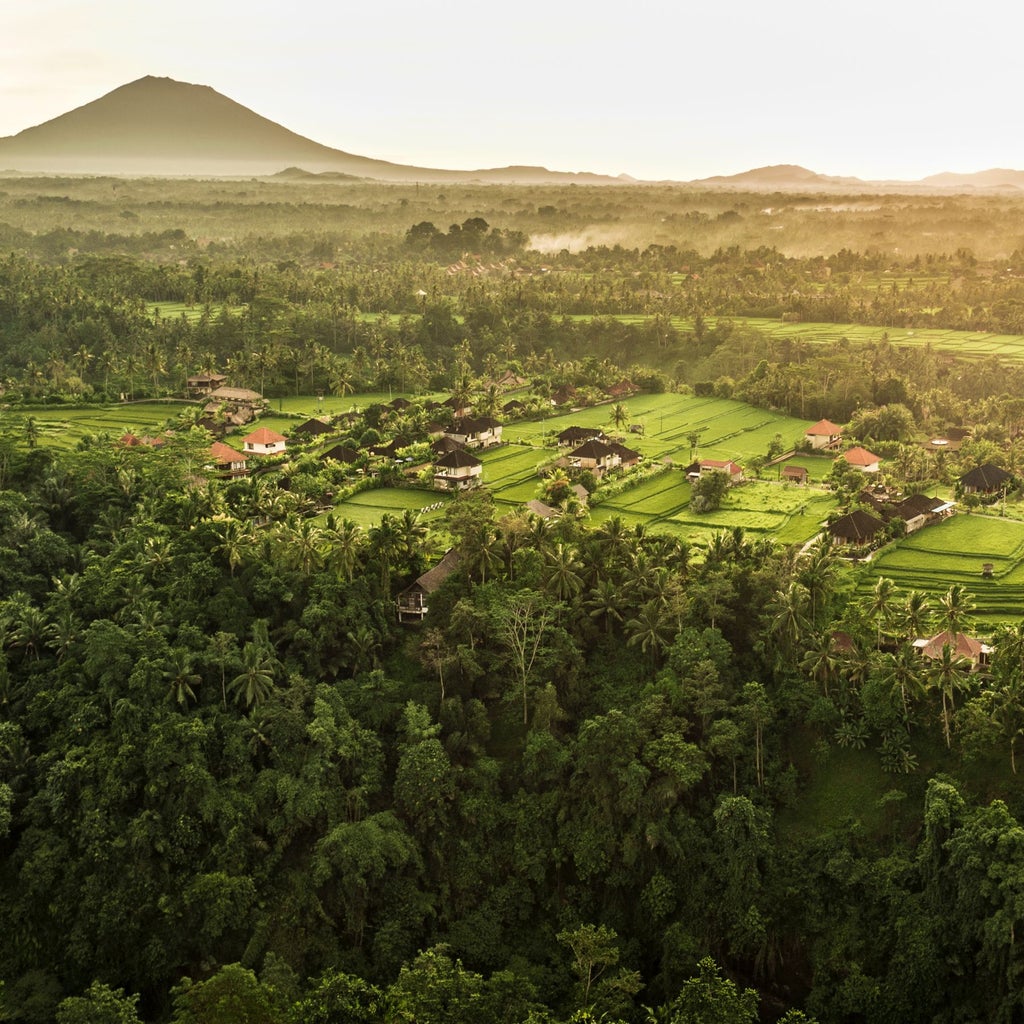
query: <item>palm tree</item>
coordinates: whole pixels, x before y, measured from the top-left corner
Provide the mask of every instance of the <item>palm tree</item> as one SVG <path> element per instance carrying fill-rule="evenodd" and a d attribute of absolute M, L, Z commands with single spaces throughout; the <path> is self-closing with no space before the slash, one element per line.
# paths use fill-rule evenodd
<path fill-rule="evenodd" d="M 579 594 L 584 584 L 579 572 L 583 567 L 575 549 L 562 543 L 556 543 L 551 551 L 546 554 L 546 562 L 548 570 L 547 589 L 557 600 L 569 600 Z"/>
<path fill-rule="evenodd" d="M 999 680 L 988 693 L 990 715 L 1009 745 L 1012 772 L 1016 774 L 1015 752 L 1016 742 L 1019 737 L 1024 736 L 1024 686 L 1018 673 L 1007 679 Z"/>
<path fill-rule="evenodd" d="M 377 560 L 379 566 L 381 587 L 385 594 L 389 593 L 393 559 L 400 553 L 402 541 L 396 518 L 384 513 L 379 524 L 368 531 L 371 557 Z"/>
<path fill-rule="evenodd" d="M 339 524 L 332 513 L 327 516 L 324 527 L 324 531 L 328 548 L 327 558 L 328 564 L 334 568 L 345 581 L 351 578 L 358 560 L 359 549 L 362 542 L 360 526 L 350 520 L 344 518 Z"/>
<path fill-rule="evenodd" d="M 965 687 L 971 665 L 969 660 L 957 654 L 954 644 L 944 643 L 940 656 L 932 661 L 926 676 L 928 682 L 937 687 L 941 691 L 943 732 L 948 749 L 951 745 L 951 720 L 956 693 Z"/>
<path fill-rule="evenodd" d="M 378 654 L 381 648 L 381 643 L 376 633 L 369 627 L 361 624 L 356 630 L 345 633 L 352 651 L 351 665 L 353 672 L 357 673 L 378 667 Z"/>
<path fill-rule="evenodd" d="M 797 578 L 807 592 L 810 608 L 809 618 L 812 626 L 817 626 L 820 614 L 828 604 L 826 599 L 837 571 L 835 556 L 828 533 L 823 533 L 817 543 L 811 547 L 808 558 L 803 562 L 798 572 Z"/>
<path fill-rule="evenodd" d="M 285 541 L 289 559 L 303 574 L 308 575 L 323 564 L 322 537 L 321 529 L 307 520 L 294 522 L 290 521 L 283 525 L 286 535 Z"/>
<path fill-rule="evenodd" d="M 242 669 L 232 680 L 229 686 L 237 701 L 249 708 L 262 704 L 273 691 L 275 684 L 275 675 L 280 664 L 271 651 L 261 644 L 249 641 L 243 646 L 241 661 Z"/>
<path fill-rule="evenodd" d="M 56 615 L 46 628 L 46 646 L 55 651 L 58 663 L 63 661 L 81 637 L 81 622 L 71 609 L 65 606 L 60 608 Z"/>
<path fill-rule="evenodd" d="M 168 679 L 170 692 L 178 705 L 183 707 L 187 705 L 188 701 L 196 699 L 195 689 L 201 681 L 201 675 L 192 671 L 193 656 L 190 652 L 182 648 L 174 648 L 170 653 L 164 675 Z"/>
<path fill-rule="evenodd" d="M 907 643 L 901 643 L 894 653 L 883 653 L 880 662 L 880 680 L 889 687 L 891 695 L 899 695 L 904 720 L 909 732 L 911 698 L 922 696 L 924 692 L 921 657 L 914 647 Z"/>
<path fill-rule="evenodd" d="M 29 448 L 34 449 L 37 445 L 40 434 L 40 430 L 35 417 L 30 416 L 26 418 L 24 425 L 24 435 Z"/>
<path fill-rule="evenodd" d="M 962 584 L 952 584 L 940 599 L 940 606 L 939 617 L 944 629 L 950 633 L 952 637 L 968 628 L 970 623 L 970 614 L 975 606 L 970 594 Z"/>
<path fill-rule="evenodd" d="M 805 611 L 805 593 L 796 581 L 790 581 L 784 590 L 779 591 L 766 607 L 771 617 L 769 624 L 770 632 L 777 638 L 776 659 L 779 667 L 786 663 L 801 646 L 803 638 L 809 626 Z"/>
<path fill-rule="evenodd" d="M 610 634 L 613 628 L 613 622 L 623 622 L 622 610 L 624 606 L 624 599 L 620 588 L 611 579 L 600 579 L 590 591 L 585 604 L 591 618 L 604 620 L 606 632 Z"/>
<path fill-rule="evenodd" d="M 403 513 L 398 522 L 402 552 L 406 560 L 411 562 L 422 549 L 423 543 L 427 535 L 427 527 L 422 524 L 419 519 L 419 513 L 407 508 Z"/>
<path fill-rule="evenodd" d="M 830 697 L 830 684 L 836 679 L 839 668 L 839 658 L 832 635 L 827 631 L 817 634 L 815 645 L 807 650 L 800 664 L 801 669 L 813 680 L 821 685 L 825 698 Z"/>
<path fill-rule="evenodd" d="M 874 617 L 876 624 L 876 649 L 880 649 L 883 626 L 890 622 L 893 612 L 897 590 L 896 586 L 893 580 L 886 577 L 879 577 L 874 586 L 868 608 L 869 613 Z"/>
<path fill-rule="evenodd" d="M 624 403 L 618 402 L 613 406 L 610 417 L 610 420 L 614 425 L 617 430 L 621 430 L 629 421 L 630 415 L 628 408 Z"/>
<path fill-rule="evenodd" d="M 252 534 L 236 519 L 230 518 L 220 521 L 217 533 L 221 543 L 215 549 L 224 555 L 228 563 L 231 575 L 234 576 L 236 570 L 243 562 L 252 545 Z"/>
<path fill-rule="evenodd" d="M 463 540 L 463 555 L 470 571 L 478 574 L 482 583 L 486 583 L 489 571 L 500 566 L 502 562 L 502 537 L 490 522 L 478 522 L 471 525 Z"/>
<path fill-rule="evenodd" d="M 645 603 L 634 618 L 627 620 L 624 627 L 627 635 L 627 646 L 639 646 L 643 654 L 647 655 L 651 658 L 652 664 L 656 665 L 661 652 L 671 643 L 675 633 L 672 622 L 667 619 L 663 609 L 655 599 Z"/>
<path fill-rule="evenodd" d="M 930 600 L 927 594 L 919 591 L 910 591 L 907 596 L 903 611 L 904 633 L 905 638 L 914 638 L 926 636 L 932 617 L 932 609 Z"/>

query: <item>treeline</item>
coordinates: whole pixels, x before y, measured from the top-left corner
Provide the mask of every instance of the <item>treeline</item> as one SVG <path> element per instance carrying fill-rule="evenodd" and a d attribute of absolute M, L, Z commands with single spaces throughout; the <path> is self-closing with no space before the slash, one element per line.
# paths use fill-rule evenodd
<path fill-rule="evenodd" d="M 749 401 L 800 415 L 845 418 L 859 403 L 901 401 L 908 387 L 920 394 L 949 388 L 951 400 L 933 396 L 925 405 L 944 408 L 1010 390 L 999 362 L 955 363 L 926 349 L 901 349 L 882 342 L 864 349 L 840 338 L 829 352 L 792 341 L 773 341 L 731 321 L 728 314 L 759 312 L 745 307 L 733 262 L 765 261 L 772 254 L 762 251 L 705 260 L 702 273 L 680 285 L 628 275 L 629 254 L 615 254 L 626 269 L 606 285 L 597 274 L 568 271 L 518 273 L 506 266 L 474 276 L 469 265 L 450 275 L 438 262 L 422 262 L 407 252 L 399 262 L 344 270 L 228 261 L 156 263 L 124 255 L 80 255 L 64 266 L 49 266 L 13 253 L 0 261 L 0 376 L 6 379 L 8 397 L 51 400 L 157 396 L 180 393 L 190 373 L 228 371 L 234 383 L 278 395 L 332 390 L 342 375 L 357 389 L 451 388 L 457 371 L 485 375 L 501 364 L 531 377 L 586 358 L 609 361 L 624 371 L 639 364 L 689 386 L 711 381 L 727 391 L 749 375 L 763 358 L 772 370 L 743 385 Z M 578 307 L 591 310 L 635 308 L 655 311 L 628 321 L 597 313 L 577 316 L 555 310 Z M 170 303 L 198 302 L 195 315 L 173 314 Z M 685 309 L 690 327 L 681 330 L 671 308 Z M 793 280 L 777 284 L 794 305 Z M 1020 289 L 1015 279 L 1006 278 L 1007 295 Z M 835 257 L 845 265 L 856 257 L 848 253 Z"/>

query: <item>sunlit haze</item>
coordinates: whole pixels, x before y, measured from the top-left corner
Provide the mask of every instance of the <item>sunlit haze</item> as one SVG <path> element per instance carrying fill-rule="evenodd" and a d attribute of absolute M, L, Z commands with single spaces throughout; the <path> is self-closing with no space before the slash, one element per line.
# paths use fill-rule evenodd
<path fill-rule="evenodd" d="M 182 0 L 172 8 L 130 0 L 38 0 L 34 4 L 0 6 L 0 138 L 42 123 L 147 74 L 202 84 L 317 142 L 360 155 L 420 166 L 469 169 L 521 164 L 657 179 L 688 180 L 779 163 L 799 164 L 822 174 L 911 180 L 940 172 L 1024 167 L 1024 136 L 1014 130 L 1019 43 L 1004 4 L 866 0 L 852 8 L 795 0 L 711 4 L 638 2 L 605 7 L 576 0 L 529 0 L 506 7 L 456 0 L 430 5 L 400 0 L 355 5 Z"/>

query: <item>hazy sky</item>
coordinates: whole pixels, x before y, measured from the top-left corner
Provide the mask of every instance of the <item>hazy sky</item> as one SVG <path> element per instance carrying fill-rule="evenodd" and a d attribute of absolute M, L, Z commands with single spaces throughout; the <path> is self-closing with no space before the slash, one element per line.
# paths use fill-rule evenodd
<path fill-rule="evenodd" d="M 205 85 L 317 142 L 360 155 L 423 166 L 470 169 L 519 163 L 658 179 L 686 180 L 777 163 L 796 163 L 822 173 L 909 180 L 946 170 L 965 172 L 997 167 L 1024 169 L 1024 134 L 1018 130 L 1020 13 L 1003 0 L 884 0 L 837 5 L 807 0 L 678 0 L 602 3 L 598 0 L 524 0 L 504 7 L 484 0 L 316 0 L 247 0 L 178 0 L 172 5 L 142 0 L 35 0 L 0 4 L 0 137 L 18 133 L 148 74 Z"/>

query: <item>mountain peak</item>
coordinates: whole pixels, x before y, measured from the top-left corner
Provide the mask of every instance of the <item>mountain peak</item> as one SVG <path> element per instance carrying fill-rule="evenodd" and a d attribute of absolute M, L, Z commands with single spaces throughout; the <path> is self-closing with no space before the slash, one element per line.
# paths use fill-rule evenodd
<path fill-rule="evenodd" d="M 405 166 L 343 152 L 305 138 L 239 104 L 208 86 L 148 75 L 117 88 L 94 101 L 0 141 L 0 165 L 28 172 L 149 175 L 271 175 L 287 167 L 300 167 L 312 173 L 337 172 L 358 177 L 397 181 L 570 181 L 612 182 L 616 179 L 598 175 L 576 175 L 531 168 L 454 171 Z"/>

